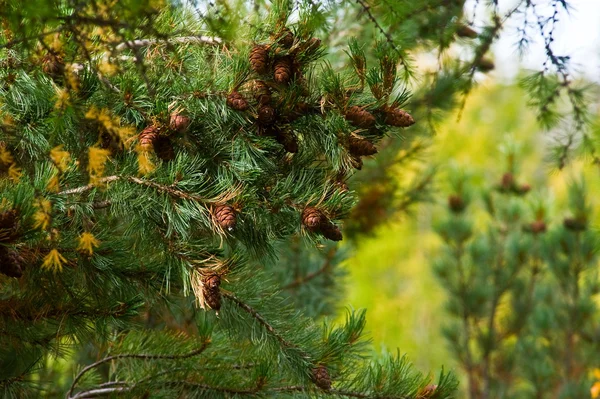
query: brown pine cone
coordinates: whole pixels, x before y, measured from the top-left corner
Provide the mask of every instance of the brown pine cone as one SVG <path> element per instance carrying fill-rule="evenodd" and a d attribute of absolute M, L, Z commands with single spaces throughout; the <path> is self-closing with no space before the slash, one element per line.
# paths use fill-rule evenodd
<path fill-rule="evenodd" d="M 273 123 L 275 121 L 276 117 L 276 112 L 274 108 L 269 105 L 262 105 L 258 110 L 258 117 L 257 119 L 260 124 L 265 125 L 269 125 Z"/>
<path fill-rule="evenodd" d="M 259 74 L 263 74 L 267 72 L 267 68 L 269 63 L 269 55 L 268 50 L 266 46 L 257 44 L 252 49 L 250 53 L 250 57 L 249 58 L 252 69 Z"/>
<path fill-rule="evenodd" d="M 287 152 L 292 153 L 297 153 L 299 148 L 298 147 L 298 140 L 296 136 L 293 132 L 289 131 L 284 131 L 276 136 L 277 141 L 282 145 Z"/>
<path fill-rule="evenodd" d="M 513 174 L 509 172 L 507 172 L 503 174 L 501 181 L 501 188 L 506 191 L 510 190 L 514 187 L 515 183 Z"/>
<path fill-rule="evenodd" d="M 311 206 L 306 206 L 301 214 L 302 224 L 311 231 L 315 232 L 318 231 L 321 227 L 322 220 L 326 220 L 326 218 L 321 211 Z"/>
<path fill-rule="evenodd" d="M 25 261 L 21 256 L 18 251 L 1 246 L 0 247 L 0 273 L 1 273 L 9 277 L 13 277 L 18 278 L 22 276 L 23 270 L 25 265 Z"/>
<path fill-rule="evenodd" d="M 327 219 L 326 221 L 322 221 L 320 228 L 321 234 L 326 238 L 333 241 L 341 241 L 343 238 L 341 231 L 338 226 L 337 226 Z"/>
<path fill-rule="evenodd" d="M 461 196 L 455 194 L 448 196 L 448 205 L 450 209 L 453 213 L 460 213 L 465 209 L 466 205 L 463 200 Z"/>
<path fill-rule="evenodd" d="M 151 151 L 155 143 L 159 136 L 159 129 L 155 125 L 151 125 L 147 127 L 141 132 L 140 132 L 138 137 L 141 148 L 146 151 Z"/>
<path fill-rule="evenodd" d="M 291 80 L 292 74 L 292 60 L 287 56 L 279 59 L 275 62 L 274 67 L 274 78 L 275 82 L 282 84 L 287 84 Z"/>
<path fill-rule="evenodd" d="M 235 210 L 229 205 L 225 204 L 221 204 L 216 206 L 214 210 L 215 217 L 219 225 L 225 230 L 230 231 L 235 227 L 237 219 Z"/>
<path fill-rule="evenodd" d="M 308 55 L 314 52 L 319 48 L 321 44 L 321 40 L 313 37 L 306 42 L 304 46 L 305 47 L 305 51 Z"/>
<path fill-rule="evenodd" d="M 159 136 L 154 142 L 154 149 L 157 156 L 164 161 L 169 161 L 175 159 L 175 154 L 172 142 L 170 138 L 163 136 Z"/>
<path fill-rule="evenodd" d="M 285 28 L 284 27 L 275 40 L 277 41 L 279 45 L 285 48 L 291 48 L 294 42 L 294 36 L 292 32 L 289 28 Z"/>
<path fill-rule="evenodd" d="M 577 232 L 586 230 L 587 224 L 585 220 L 569 217 L 568 217 L 564 219 L 563 224 L 566 229 Z"/>
<path fill-rule="evenodd" d="M 535 234 L 543 233 L 547 230 L 547 226 L 545 222 L 542 220 L 537 220 L 533 222 L 526 226 L 526 231 L 529 231 Z"/>
<path fill-rule="evenodd" d="M 478 33 L 470 27 L 468 25 L 460 24 L 457 29 L 455 34 L 459 37 L 465 38 L 469 38 L 473 39 L 478 37 Z"/>
<path fill-rule="evenodd" d="M 375 117 L 369 112 L 362 108 L 358 106 L 352 106 L 346 111 L 345 115 L 345 119 L 355 126 L 362 128 L 369 128 L 375 124 Z"/>
<path fill-rule="evenodd" d="M 476 66 L 476 67 L 480 72 L 485 73 L 492 71 L 495 67 L 495 66 L 494 62 L 490 59 L 485 57 L 480 60 Z"/>
<path fill-rule="evenodd" d="M 263 81 L 259 80 L 254 80 L 252 87 L 253 95 L 257 102 L 261 105 L 266 105 L 270 103 L 271 99 L 271 91 L 267 84 Z"/>
<path fill-rule="evenodd" d="M 11 209 L 0 213 L 0 242 L 10 242 L 15 239 L 18 235 L 19 223 L 19 212 L 15 209 Z"/>
<path fill-rule="evenodd" d="M 184 115 L 177 113 L 172 113 L 170 116 L 170 122 L 169 126 L 172 131 L 180 133 L 187 130 L 191 122 L 190 118 Z"/>
<path fill-rule="evenodd" d="M 388 125 L 398 127 L 409 127 L 415 123 L 414 118 L 407 112 L 398 108 L 394 108 L 386 106 L 383 110 L 385 117 L 384 122 Z"/>
<path fill-rule="evenodd" d="M 65 65 L 61 57 L 48 53 L 42 59 L 42 68 L 43 72 L 49 76 L 54 80 L 62 77 L 65 69 Z"/>
<path fill-rule="evenodd" d="M 349 150 L 352 155 L 357 156 L 366 156 L 373 155 L 377 153 L 377 148 L 370 141 L 352 136 L 350 136 L 349 141 Z"/>
<path fill-rule="evenodd" d="M 312 379 L 317 386 L 318 387 L 326 391 L 331 389 L 332 384 L 329 372 L 326 366 L 322 365 L 319 365 L 312 370 Z"/>
<path fill-rule="evenodd" d="M 216 274 L 212 274 L 214 275 L 206 276 L 203 280 L 203 293 L 206 304 L 212 309 L 218 311 L 221 306 L 221 296 L 219 287 L 221 282 L 220 276 Z"/>
<path fill-rule="evenodd" d="M 248 109 L 249 105 L 248 103 L 240 93 L 236 91 L 232 91 L 228 96 L 226 101 L 227 105 L 228 106 L 233 109 L 240 111 L 244 111 Z"/>

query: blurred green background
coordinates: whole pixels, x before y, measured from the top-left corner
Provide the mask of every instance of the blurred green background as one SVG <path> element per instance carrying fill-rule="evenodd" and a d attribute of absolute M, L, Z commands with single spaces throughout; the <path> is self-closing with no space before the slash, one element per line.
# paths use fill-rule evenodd
<path fill-rule="evenodd" d="M 561 209 L 565 209 L 567 184 L 575 178 L 585 176 L 592 206 L 597 204 L 593 194 L 599 190 L 598 167 L 585 160 L 574 160 L 560 172 L 546 160 L 553 132 L 545 132 L 538 126 L 534 112 L 527 106 L 527 94 L 517 85 L 504 85 L 488 80 L 469 95 L 460 119 L 453 113 L 440 125 L 432 147 L 427 154 L 427 159 L 438 160 L 438 172 L 436 177 L 434 201 L 420 205 L 413 216 L 401 216 L 378 228 L 374 236 L 359 238 L 357 250 L 345 265 L 349 275 L 347 279 L 347 295 L 342 304 L 358 308 L 367 308 L 368 329 L 376 350 L 393 351 L 398 348 L 423 372 L 444 366 L 458 372 L 456 363 L 440 330 L 447 320 L 444 308 L 445 294 L 431 270 L 430 262 L 442 242 L 432 231 L 432 225 L 443 212 L 450 189 L 446 179 L 449 168 L 459 168 L 473 173 L 473 186 L 481 188 L 499 182 L 508 165 L 502 146 L 508 142 L 518 147 L 517 175 L 519 180 L 532 186 L 532 193 L 527 197 L 532 204 L 542 201 L 547 204 L 551 213 L 561 217 L 566 216 Z M 598 226 L 598 215 L 594 214 L 591 226 Z"/>

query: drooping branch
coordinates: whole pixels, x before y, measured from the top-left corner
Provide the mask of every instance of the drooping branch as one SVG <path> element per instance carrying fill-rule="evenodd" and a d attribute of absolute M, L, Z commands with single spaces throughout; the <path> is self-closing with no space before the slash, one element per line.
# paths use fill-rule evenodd
<path fill-rule="evenodd" d="M 206 339 L 199 348 L 188 353 L 179 355 L 166 355 L 144 354 L 122 354 L 109 356 L 87 366 L 80 371 L 74 379 L 72 384 L 66 396 L 67 399 L 72 398 L 72 394 L 75 387 L 79 380 L 89 371 L 105 363 L 115 360 L 127 358 L 131 359 L 152 360 L 174 360 L 190 358 L 201 354 L 207 347 L 211 340 Z"/>

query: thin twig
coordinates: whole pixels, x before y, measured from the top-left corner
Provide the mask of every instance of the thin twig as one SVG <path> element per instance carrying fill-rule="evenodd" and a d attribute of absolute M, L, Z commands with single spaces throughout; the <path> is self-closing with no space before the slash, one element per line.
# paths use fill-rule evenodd
<path fill-rule="evenodd" d="M 223 40 L 217 37 L 201 36 L 187 36 L 189 37 L 184 37 L 172 38 L 165 41 L 170 42 L 183 44 L 186 43 L 199 44 L 214 45 L 218 45 L 222 44 Z M 120 52 L 125 50 L 149 46 L 163 42 L 165 42 L 164 40 L 154 39 L 139 39 L 137 40 L 129 41 L 121 43 L 115 47 L 115 50 Z"/>
<path fill-rule="evenodd" d="M 324 264 L 317 270 L 313 272 L 309 273 L 302 277 L 298 277 L 297 279 L 281 288 L 285 290 L 295 288 L 308 282 L 322 274 L 328 270 L 331 266 L 331 262 L 333 258 L 337 252 L 337 248 L 333 246 L 327 254 L 325 260 Z"/>

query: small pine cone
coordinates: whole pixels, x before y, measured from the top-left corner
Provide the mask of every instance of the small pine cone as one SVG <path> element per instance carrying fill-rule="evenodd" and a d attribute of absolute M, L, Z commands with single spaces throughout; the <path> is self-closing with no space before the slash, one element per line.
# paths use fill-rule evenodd
<path fill-rule="evenodd" d="M 172 131 L 179 133 L 186 131 L 189 127 L 191 122 L 190 118 L 184 115 L 177 113 L 172 113 L 170 116 L 170 121 L 169 126 Z"/>
<path fill-rule="evenodd" d="M 352 167 L 353 167 L 358 170 L 361 170 L 363 166 L 363 162 L 361 158 L 358 156 L 351 155 L 350 160 Z"/>
<path fill-rule="evenodd" d="M 326 238 L 333 241 L 341 241 L 343 238 L 341 231 L 338 226 L 337 226 L 328 220 L 322 222 L 320 228 L 321 234 Z"/>
<path fill-rule="evenodd" d="M 249 105 L 248 103 L 240 93 L 236 91 L 232 91 L 228 96 L 226 101 L 227 105 L 228 106 L 233 109 L 240 111 L 244 111 L 248 109 Z"/>
<path fill-rule="evenodd" d="M 565 228 L 571 231 L 578 232 L 586 230 L 587 224 L 585 220 L 574 218 L 568 217 L 563 220 L 563 224 Z"/>
<path fill-rule="evenodd" d="M 265 125 L 269 125 L 273 123 L 275 121 L 276 117 L 276 112 L 274 108 L 269 105 L 262 105 L 258 110 L 258 117 L 257 119 L 260 124 Z"/>
<path fill-rule="evenodd" d="M 529 184 L 525 183 L 526 184 L 523 184 L 516 189 L 517 193 L 518 194 L 523 195 L 527 193 L 531 190 L 531 186 Z"/>
<path fill-rule="evenodd" d="M 321 228 L 322 221 L 326 219 L 321 211 L 311 206 L 307 206 L 303 211 L 301 217 L 303 225 L 311 231 L 316 232 Z"/>
<path fill-rule="evenodd" d="M 495 68 L 495 64 L 494 63 L 491 59 L 487 58 L 482 58 L 475 67 L 481 72 L 486 73 L 491 71 Z"/>
<path fill-rule="evenodd" d="M 143 150 L 148 151 L 152 150 L 155 143 L 159 136 L 159 128 L 154 125 L 146 127 L 142 132 L 140 132 L 138 137 L 140 145 Z"/>
<path fill-rule="evenodd" d="M 306 42 L 304 46 L 305 47 L 305 51 L 307 54 L 311 54 L 316 51 L 317 51 L 321 44 L 321 40 L 313 37 Z"/>
<path fill-rule="evenodd" d="M 462 24 L 460 24 L 457 29 L 455 34 L 459 37 L 464 38 L 469 38 L 473 39 L 478 37 L 478 33 L 470 27 L 466 25 Z"/>
<path fill-rule="evenodd" d="M 285 48 L 291 48 L 294 42 L 294 36 L 292 32 L 289 28 L 284 28 L 279 34 L 277 38 L 275 39 L 278 43 L 281 46 Z"/>
<path fill-rule="evenodd" d="M 312 370 L 312 378 L 315 384 L 320 388 L 327 391 L 331 389 L 332 385 L 331 378 L 327 367 L 323 365 L 320 365 Z"/>
<path fill-rule="evenodd" d="M 4 247 L 0 247 L 0 273 L 1 273 L 9 277 L 21 278 L 25 264 L 24 260 L 19 253 L 20 252 Z"/>
<path fill-rule="evenodd" d="M 163 136 L 159 136 L 154 143 L 154 149 L 157 156 L 164 161 L 169 161 L 175 159 L 175 154 L 172 142 L 170 138 Z"/>
<path fill-rule="evenodd" d="M 350 136 L 349 141 L 349 150 L 352 155 L 357 156 L 366 156 L 373 155 L 377 153 L 377 148 L 370 141 L 352 136 Z"/>
<path fill-rule="evenodd" d="M 542 220 L 537 220 L 527 225 L 529 226 L 525 226 L 526 231 L 528 231 L 534 234 L 537 234 L 542 233 L 546 231 L 547 227 L 546 223 Z"/>
<path fill-rule="evenodd" d="M 237 219 L 235 210 L 229 205 L 223 204 L 215 207 L 214 213 L 217 221 L 220 226 L 227 231 L 231 231 L 235 227 Z"/>
<path fill-rule="evenodd" d="M 299 148 L 298 147 L 298 140 L 296 136 L 293 132 L 288 131 L 284 131 L 276 136 L 277 141 L 282 145 L 287 152 L 292 153 L 297 153 Z"/>
<path fill-rule="evenodd" d="M 466 205 L 464 201 L 461 196 L 455 194 L 448 196 L 448 205 L 450 209 L 452 212 L 457 214 L 462 212 L 466 207 Z"/>
<path fill-rule="evenodd" d="M 62 77 L 65 69 L 65 65 L 61 58 L 52 54 L 46 54 L 42 59 L 42 68 L 43 72 L 49 76 L 54 80 Z"/>
<path fill-rule="evenodd" d="M 292 60 L 288 57 L 283 57 L 276 61 L 274 65 L 274 78 L 275 82 L 282 84 L 287 84 L 291 80 L 292 74 Z"/>
<path fill-rule="evenodd" d="M 388 125 L 398 127 L 409 127 L 415 123 L 414 118 L 407 112 L 398 108 L 386 107 L 383 110 L 385 117 L 384 122 Z"/>
<path fill-rule="evenodd" d="M 347 111 L 345 115 L 345 119 L 355 126 L 362 128 L 369 128 L 375 124 L 375 117 L 369 112 L 358 106 L 351 106 Z"/>
<path fill-rule="evenodd" d="M 515 183 L 513 174 L 509 172 L 506 172 L 502 177 L 501 184 L 501 188 L 506 191 L 510 190 L 514 187 Z"/>
<path fill-rule="evenodd" d="M 260 105 L 266 105 L 270 103 L 271 99 L 271 91 L 267 84 L 263 81 L 259 80 L 255 80 L 253 83 L 252 89 L 254 97 Z"/>
<path fill-rule="evenodd" d="M 216 274 L 208 276 L 203 279 L 203 293 L 206 304 L 212 309 L 218 311 L 221 306 L 221 296 L 219 287 L 221 282 L 220 276 Z"/>
<path fill-rule="evenodd" d="M 0 242 L 9 242 L 13 240 L 17 237 L 18 233 L 19 223 L 18 217 L 19 215 L 17 209 L 11 209 L 0 213 Z"/>
<path fill-rule="evenodd" d="M 252 49 L 250 53 L 250 58 L 249 56 L 251 66 L 254 71 L 260 74 L 263 74 L 267 72 L 267 68 L 269 63 L 269 57 L 268 50 L 266 46 L 256 44 Z"/>

